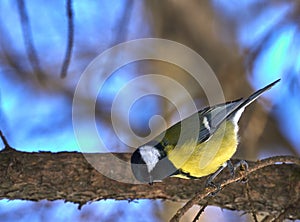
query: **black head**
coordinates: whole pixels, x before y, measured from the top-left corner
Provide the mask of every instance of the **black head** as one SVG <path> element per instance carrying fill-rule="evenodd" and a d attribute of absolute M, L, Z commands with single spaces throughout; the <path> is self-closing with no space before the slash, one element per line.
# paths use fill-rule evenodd
<path fill-rule="evenodd" d="M 139 148 L 132 154 L 131 159 L 131 165 L 132 171 L 136 179 L 140 181 L 140 182 L 152 184 L 155 181 L 159 181 L 175 173 L 178 170 L 174 166 L 168 159 L 164 150 L 158 145 L 154 146 L 148 145 L 144 145 Z"/>

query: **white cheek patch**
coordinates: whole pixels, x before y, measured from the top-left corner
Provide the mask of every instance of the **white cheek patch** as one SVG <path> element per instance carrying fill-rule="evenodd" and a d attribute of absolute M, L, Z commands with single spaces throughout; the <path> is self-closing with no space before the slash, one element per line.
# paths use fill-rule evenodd
<path fill-rule="evenodd" d="M 202 121 L 204 125 L 205 128 L 210 132 L 211 129 L 207 118 L 205 115 L 203 118 L 203 121 Z"/>
<path fill-rule="evenodd" d="M 147 145 L 139 148 L 140 153 L 142 158 L 146 164 L 149 173 L 150 172 L 151 172 L 156 165 L 159 161 L 160 154 L 158 150 L 155 148 L 151 146 L 147 146 Z"/>

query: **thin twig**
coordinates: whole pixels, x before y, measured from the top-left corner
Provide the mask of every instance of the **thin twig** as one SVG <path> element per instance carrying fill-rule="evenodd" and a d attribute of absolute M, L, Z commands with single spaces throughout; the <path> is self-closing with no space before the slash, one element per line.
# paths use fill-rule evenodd
<path fill-rule="evenodd" d="M 5 147 L 4 146 L 5 149 L 10 148 L 11 148 L 7 141 L 7 140 L 3 134 L 1 130 L 0 131 L 0 137 Z"/>
<path fill-rule="evenodd" d="M 285 217 L 284 217 L 287 212 L 287 209 L 286 209 L 278 215 L 274 220 L 274 222 L 279 222 L 283 221 Z"/>
<path fill-rule="evenodd" d="M 65 78 L 67 74 L 68 69 L 71 59 L 72 52 L 73 48 L 74 40 L 74 20 L 73 15 L 72 0 L 67 0 L 66 7 L 67 16 L 68 22 L 68 31 L 67 42 L 67 46 L 65 56 L 62 67 L 60 76 L 62 77 L 60 78 Z"/>
<path fill-rule="evenodd" d="M 268 215 L 264 217 L 261 221 L 262 222 L 270 222 L 274 219 L 274 215 Z"/>
<path fill-rule="evenodd" d="M 194 222 L 198 221 L 200 216 L 204 211 L 207 206 L 208 206 L 208 202 L 205 204 L 204 204 L 195 217 L 192 222 Z"/>
<path fill-rule="evenodd" d="M 33 39 L 31 29 L 29 18 L 27 13 L 26 6 L 24 0 L 18 0 L 17 3 L 18 8 L 20 16 L 20 22 L 21 24 L 23 37 L 26 49 L 26 53 L 29 61 L 34 72 L 36 73 L 39 80 L 42 80 L 42 77 L 43 73 L 41 68 L 40 65 L 37 53 L 33 43 Z"/>
<path fill-rule="evenodd" d="M 294 163 L 292 164 L 300 165 L 300 158 L 292 156 L 274 156 L 276 157 L 271 157 L 266 159 L 260 160 L 256 162 L 255 166 L 254 166 L 250 168 L 246 171 L 241 173 L 241 175 L 235 177 L 224 181 L 220 184 L 221 189 L 228 185 L 233 183 L 239 181 L 245 177 L 258 170 L 267 166 L 274 165 L 279 162 L 284 163 Z M 212 193 L 217 191 L 217 188 L 211 187 L 207 187 L 204 191 L 200 191 L 181 208 L 177 211 L 175 215 L 172 217 L 170 221 L 174 222 L 179 221 L 182 216 L 194 205 L 198 203 L 205 198 L 211 195 Z"/>

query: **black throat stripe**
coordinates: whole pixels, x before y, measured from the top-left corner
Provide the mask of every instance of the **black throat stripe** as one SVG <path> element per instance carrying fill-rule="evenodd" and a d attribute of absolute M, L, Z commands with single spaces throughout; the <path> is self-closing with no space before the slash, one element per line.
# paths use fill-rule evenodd
<path fill-rule="evenodd" d="M 190 173 L 185 172 L 180 169 L 178 170 L 175 172 L 173 172 L 175 173 L 171 175 L 182 175 L 190 179 L 199 179 L 199 177 L 195 177 L 191 175 L 190 174 Z"/>

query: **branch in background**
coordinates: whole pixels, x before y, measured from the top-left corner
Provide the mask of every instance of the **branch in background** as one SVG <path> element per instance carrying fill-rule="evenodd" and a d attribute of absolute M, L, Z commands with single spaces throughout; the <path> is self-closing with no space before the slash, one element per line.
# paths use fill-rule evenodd
<path fill-rule="evenodd" d="M 62 67 L 60 76 L 62 77 L 60 78 L 65 78 L 67 74 L 68 69 L 71 59 L 72 52 L 73 48 L 74 40 L 74 21 L 72 4 L 72 0 L 67 0 L 66 8 L 68 23 L 68 31 L 67 42 L 67 46 L 65 56 Z"/>
<path fill-rule="evenodd" d="M 208 203 L 207 203 L 203 205 L 193 220 L 193 222 L 195 222 L 199 220 L 201 214 L 203 213 L 205 209 L 208 205 Z"/>
<path fill-rule="evenodd" d="M 115 39 L 112 42 L 112 46 L 113 46 L 127 40 L 127 35 L 129 32 L 129 26 L 133 8 L 134 4 L 134 1 L 132 0 L 127 0 L 126 5 L 122 13 L 122 16 L 118 19 L 117 20 L 115 29 L 116 29 Z"/>
<path fill-rule="evenodd" d="M 134 182 L 129 164 L 127 168 L 117 166 L 113 163 L 106 163 L 111 153 L 93 154 L 83 154 L 75 152 L 66 152 L 54 153 L 46 152 L 34 153 L 20 152 L 13 149 L 8 149 L 0 152 L 0 199 L 6 198 L 10 200 L 19 199 L 38 201 L 43 199 L 52 200 L 62 199 L 66 201 L 77 203 L 82 206 L 88 202 L 109 199 L 124 200 L 145 199 L 160 199 L 184 202 L 189 201 L 177 214 L 179 219 L 193 204 L 205 205 L 206 203 L 228 209 L 249 212 L 253 211 L 258 212 L 266 211 L 270 214 L 281 213 L 289 208 L 289 212 L 285 217 L 300 219 L 299 209 L 300 195 L 300 159 L 295 157 L 277 157 L 255 162 L 249 162 L 249 169 L 247 173 L 228 180 L 230 173 L 224 172 L 218 176 L 216 182 L 224 181 L 221 185 L 223 189 L 216 196 L 206 198 L 215 189 L 211 188 L 204 189 L 206 177 L 196 180 L 188 180 L 176 178 L 168 178 L 160 183 L 156 183 L 152 186 L 145 184 L 133 184 Z M 105 175 L 121 178 L 132 179 L 132 183 L 122 183 L 104 176 L 86 161 L 84 155 L 94 159 L 94 164 L 106 170 Z M 249 192 L 253 206 L 249 210 L 249 200 L 246 194 L 246 186 L 242 183 L 234 183 L 246 175 L 249 180 Z M 124 161 L 129 161 L 131 153 L 114 153 L 115 156 Z M 292 162 L 295 164 L 274 164 L 278 162 Z"/>
<path fill-rule="evenodd" d="M 7 140 L 3 134 L 1 130 L 0 131 L 0 138 L 2 141 L 4 145 L 4 149 L 10 148 L 10 146 L 8 142 L 7 141 Z"/>
<path fill-rule="evenodd" d="M 35 73 L 37 74 L 37 79 L 42 80 L 43 73 L 41 68 L 36 50 L 34 46 L 31 29 L 30 24 L 30 23 L 27 12 L 26 7 L 24 0 L 18 0 L 17 3 L 18 8 L 20 16 L 20 22 L 21 24 L 23 37 L 26 49 L 27 56 L 34 72 Z"/>

